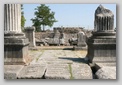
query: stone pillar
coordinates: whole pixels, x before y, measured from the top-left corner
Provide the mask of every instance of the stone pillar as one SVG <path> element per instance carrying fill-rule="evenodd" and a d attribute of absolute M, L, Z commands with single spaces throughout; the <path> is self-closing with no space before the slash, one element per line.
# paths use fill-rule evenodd
<path fill-rule="evenodd" d="M 65 40 L 66 38 L 65 33 L 61 32 L 60 37 L 60 45 L 65 45 Z"/>
<path fill-rule="evenodd" d="M 109 11 L 111 10 L 105 8 L 101 5 L 96 9 L 95 14 L 95 22 L 94 20 L 95 29 L 94 27 L 95 31 L 91 34 L 93 34 L 88 40 L 88 52 L 87 57 L 90 62 L 115 62 L 116 60 L 116 32 L 114 30 L 114 16 L 112 12 L 113 11 Z"/>
<path fill-rule="evenodd" d="M 19 4 L 5 4 L 4 7 L 4 32 L 5 34 L 10 33 L 21 33 L 21 5 Z"/>
<path fill-rule="evenodd" d="M 83 50 L 87 49 L 87 46 L 85 40 L 85 36 L 84 32 L 79 32 L 77 35 L 77 46 L 74 46 L 74 50 Z"/>
<path fill-rule="evenodd" d="M 56 28 L 54 28 L 54 36 L 53 41 L 54 45 L 55 45 L 59 46 L 60 44 L 60 33 L 58 29 Z"/>
<path fill-rule="evenodd" d="M 29 44 L 28 40 L 25 36 L 23 32 L 22 34 L 21 27 L 21 4 L 5 4 L 4 7 L 4 64 L 25 64 L 27 62 L 28 52 L 28 44 Z"/>
<path fill-rule="evenodd" d="M 25 34 L 27 38 L 28 38 L 30 43 L 29 44 L 30 47 L 35 47 L 36 46 L 35 43 L 35 34 L 34 30 L 35 32 L 35 27 L 27 27 L 25 30 Z"/>
<path fill-rule="evenodd" d="M 108 9 L 104 10 L 105 8 L 101 5 L 100 5 L 95 12 L 95 24 L 94 22 L 95 26 L 95 31 L 100 32 L 105 32 L 114 31 L 114 17 L 113 13 L 109 10 Z"/>

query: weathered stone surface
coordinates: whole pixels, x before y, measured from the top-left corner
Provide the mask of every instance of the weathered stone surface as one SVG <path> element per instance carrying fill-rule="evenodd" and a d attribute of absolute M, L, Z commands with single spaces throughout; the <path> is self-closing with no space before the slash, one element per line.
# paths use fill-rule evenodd
<path fill-rule="evenodd" d="M 63 32 L 64 33 L 69 34 L 72 33 L 70 34 L 78 33 L 80 30 L 81 32 L 83 28 L 81 27 L 55 27 L 54 30 L 58 30 L 61 34 Z"/>
<path fill-rule="evenodd" d="M 88 52 L 87 56 L 89 60 L 89 62 L 97 62 L 95 61 L 102 62 L 116 62 L 116 31 L 115 33 L 113 28 L 114 22 L 114 17 L 113 13 L 109 10 L 105 8 L 101 5 L 96 9 L 95 14 L 95 21 L 94 26 L 95 24 L 95 29 L 94 29 L 95 31 L 91 34 L 93 34 L 88 40 Z"/>
<path fill-rule="evenodd" d="M 97 63 L 98 62 L 104 63 L 109 62 L 107 63 L 116 62 L 116 57 L 97 57 L 95 56 L 93 60 L 93 62 Z"/>
<path fill-rule="evenodd" d="M 70 79 L 71 75 L 70 76 L 69 68 L 68 64 L 59 64 L 55 63 L 57 64 L 48 64 L 47 69 L 45 74 L 45 78 L 48 79 Z"/>
<path fill-rule="evenodd" d="M 34 30 L 35 32 L 35 27 L 26 27 L 25 32 L 26 37 L 28 38 L 30 43 L 29 44 L 30 47 L 35 47 L 35 34 Z"/>
<path fill-rule="evenodd" d="M 54 38 L 58 38 L 59 40 L 60 36 L 60 32 L 54 28 Z"/>
<path fill-rule="evenodd" d="M 116 67 L 109 67 L 105 66 L 107 67 L 103 67 L 96 72 L 95 74 L 98 79 L 116 79 Z"/>
<path fill-rule="evenodd" d="M 60 44 L 59 40 L 60 42 L 59 38 L 51 38 L 49 39 L 48 40 L 48 44 L 51 45 L 59 45 Z"/>
<path fill-rule="evenodd" d="M 107 66 L 112 67 L 116 67 L 116 63 L 109 62 L 107 63 L 96 63 L 94 64 L 100 68 Z"/>
<path fill-rule="evenodd" d="M 28 55 L 28 44 L 29 44 L 28 40 L 25 36 L 23 32 L 22 34 L 21 25 L 21 4 L 4 4 L 4 16 L 5 14 L 4 21 L 4 64 L 8 65 L 12 64 L 11 65 L 15 64 L 13 65 L 22 64 L 26 64 L 28 60 L 27 61 L 28 57 L 27 59 Z"/>
<path fill-rule="evenodd" d="M 19 73 L 22 69 L 24 66 L 20 65 L 4 65 L 4 79 L 17 79 L 17 77 Z"/>
<path fill-rule="evenodd" d="M 90 79 L 90 75 L 91 69 L 89 69 L 89 66 L 85 63 L 84 59 L 81 59 L 85 57 L 85 55 L 83 56 L 81 56 L 81 51 L 62 50 L 47 50 L 43 51 L 34 51 L 30 52 L 30 55 L 36 58 L 29 64 L 31 65 L 26 66 L 20 71 L 18 76 L 16 77 L 19 79 L 43 79 L 41 78 L 48 79 Z M 83 52 L 82 55 L 84 54 Z M 85 53 L 86 55 L 86 52 Z M 82 58 L 79 58 L 80 57 Z"/>
<path fill-rule="evenodd" d="M 21 19 L 21 4 L 4 4 L 4 17 L 5 15 L 4 20 L 4 34 L 13 33 L 21 33 L 22 32 L 21 29 L 21 21 L 20 23 Z"/>
<path fill-rule="evenodd" d="M 45 51 L 42 50 L 40 51 L 31 51 L 30 50 L 29 55 L 33 57 L 33 59 L 31 63 L 30 61 L 30 65 L 33 64 L 40 64 L 40 62 L 38 62 L 38 61 L 43 53 Z"/>
<path fill-rule="evenodd" d="M 46 68 L 46 65 L 42 65 L 38 64 L 40 65 L 35 64 L 37 65 L 32 65 L 26 66 L 22 69 L 18 76 L 18 79 L 39 79 L 43 78 Z"/>
<path fill-rule="evenodd" d="M 78 46 L 86 46 L 85 39 L 85 34 L 83 32 L 79 32 L 77 35 L 78 42 L 77 43 Z"/>
<path fill-rule="evenodd" d="M 28 61 L 28 43 L 29 45 L 28 41 L 26 42 L 22 43 L 24 42 L 16 42 L 16 44 L 7 42 L 10 44 L 5 43 L 4 46 L 4 55 L 5 53 L 4 58 L 4 64 L 7 65 L 11 65 L 9 64 L 14 65 L 20 64 L 18 65 L 22 64 L 26 64 Z M 17 40 L 15 39 L 12 41 L 14 42 Z M 10 40 L 11 40 L 11 38 L 7 38 Z M 18 45 L 21 43 L 23 45 Z"/>
<path fill-rule="evenodd" d="M 90 67 L 91 66 L 86 65 L 88 64 L 81 63 L 77 64 L 78 63 L 73 63 L 72 65 L 71 63 L 72 69 L 72 74 L 74 79 L 93 79 L 92 71 Z"/>
<path fill-rule="evenodd" d="M 39 45 L 40 45 L 41 42 L 41 44 L 45 42 L 44 41 L 42 42 L 41 40 L 46 40 L 46 38 L 49 38 L 46 43 L 48 44 L 46 45 L 62 45 L 69 46 L 70 44 L 69 43 L 69 39 L 73 38 L 77 38 L 77 34 L 79 31 L 83 31 L 83 28 L 81 27 L 57 27 L 53 28 L 53 33 L 52 31 L 48 32 L 38 32 L 34 33 L 37 35 L 35 35 L 36 39 L 36 44 Z M 77 44 L 76 42 L 75 45 Z"/>
<path fill-rule="evenodd" d="M 85 36 L 84 32 L 79 32 L 77 35 L 77 46 L 74 46 L 74 50 L 86 50 L 87 49 Z"/>
<path fill-rule="evenodd" d="M 111 10 L 105 8 L 101 5 L 96 9 L 95 14 L 95 31 L 100 31 L 98 32 L 103 31 L 113 31 L 114 29 L 113 25 L 114 27 L 114 16 Z"/>

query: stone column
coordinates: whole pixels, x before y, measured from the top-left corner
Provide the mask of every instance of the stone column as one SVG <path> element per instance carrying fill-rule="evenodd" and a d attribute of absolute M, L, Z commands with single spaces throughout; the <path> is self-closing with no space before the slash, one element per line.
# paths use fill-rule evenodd
<path fill-rule="evenodd" d="M 115 63 L 116 59 L 116 32 L 114 30 L 114 16 L 111 10 L 105 8 L 101 5 L 96 9 L 95 14 L 95 22 L 94 20 L 95 29 L 94 27 L 95 31 L 91 34 L 93 34 L 88 40 L 88 52 L 87 56 L 89 61 L 92 63 L 94 62 L 94 63 L 98 62 L 102 63 L 100 62 L 104 63 L 102 62 L 106 63 L 113 62 Z"/>
<path fill-rule="evenodd" d="M 27 27 L 25 30 L 26 37 L 28 38 L 30 43 L 29 42 L 29 47 L 35 47 L 36 46 L 35 43 L 35 27 Z"/>
<path fill-rule="evenodd" d="M 109 9 L 104 10 L 105 8 L 101 5 L 96 9 L 95 14 L 95 30 L 98 32 L 102 32 L 106 31 L 104 32 L 110 31 L 114 31 L 114 16 L 112 12 L 113 11 L 107 10 Z"/>
<path fill-rule="evenodd" d="M 22 32 L 21 29 L 21 5 L 19 4 L 5 4 L 4 9 L 4 24 L 5 22 L 4 27 L 4 31 L 5 35 L 7 33 L 21 33 Z"/>
<path fill-rule="evenodd" d="M 4 7 L 4 64 L 24 64 L 26 63 L 28 58 L 27 59 L 28 55 L 28 44 L 29 44 L 28 40 L 25 36 L 23 32 L 22 34 L 21 27 L 21 4 L 5 4 Z"/>

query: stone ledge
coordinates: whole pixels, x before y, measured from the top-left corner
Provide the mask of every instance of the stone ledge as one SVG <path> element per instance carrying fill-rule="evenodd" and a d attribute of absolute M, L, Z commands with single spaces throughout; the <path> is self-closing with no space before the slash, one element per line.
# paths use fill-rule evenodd
<path fill-rule="evenodd" d="M 21 46 L 25 45 L 29 45 L 29 42 L 27 38 L 18 38 L 14 37 L 16 38 L 4 38 L 4 45 L 23 45 Z"/>

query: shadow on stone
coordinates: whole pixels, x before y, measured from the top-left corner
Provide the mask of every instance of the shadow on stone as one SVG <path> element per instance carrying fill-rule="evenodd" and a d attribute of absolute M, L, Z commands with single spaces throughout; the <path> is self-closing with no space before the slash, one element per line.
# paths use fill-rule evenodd
<path fill-rule="evenodd" d="M 85 60 L 85 58 L 71 58 L 63 57 L 59 57 L 59 59 L 63 59 L 70 60 L 74 62 L 82 63 L 86 63 L 87 64 L 87 62 Z"/>

